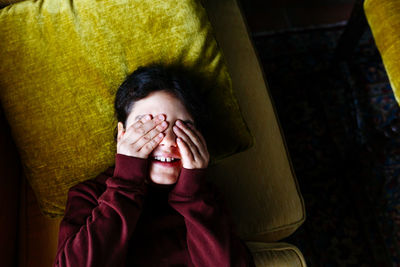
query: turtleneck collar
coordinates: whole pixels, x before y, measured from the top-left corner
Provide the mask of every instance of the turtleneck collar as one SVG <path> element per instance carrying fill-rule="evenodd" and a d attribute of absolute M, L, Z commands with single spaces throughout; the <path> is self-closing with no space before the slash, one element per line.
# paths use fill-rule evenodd
<path fill-rule="evenodd" d="M 154 183 L 149 177 L 147 180 L 146 178 L 146 183 L 147 183 L 149 188 L 153 190 L 166 191 L 172 190 L 176 183 L 172 184 L 160 184 Z"/>
<path fill-rule="evenodd" d="M 149 179 L 147 183 L 148 185 L 148 200 L 150 200 L 150 202 L 160 203 L 164 202 L 167 203 L 168 197 L 169 192 L 175 187 L 175 184 L 157 184 L 152 181 Z"/>

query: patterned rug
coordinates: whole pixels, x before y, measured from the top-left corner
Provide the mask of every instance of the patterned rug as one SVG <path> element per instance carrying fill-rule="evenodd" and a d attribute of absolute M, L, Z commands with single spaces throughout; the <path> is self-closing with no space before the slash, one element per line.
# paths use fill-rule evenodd
<path fill-rule="evenodd" d="M 286 139 L 290 154 L 306 205 L 307 220 L 297 232 L 283 241 L 296 245 L 303 253 L 309 266 L 400 266 L 400 169 L 400 111 L 394 97 L 379 54 L 369 31 L 365 33 L 352 58 L 346 61 L 336 62 L 334 58 L 334 49 L 343 30 L 343 25 L 305 30 L 298 30 L 265 35 L 254 35 L 253 40 L 259 55 Z"/>

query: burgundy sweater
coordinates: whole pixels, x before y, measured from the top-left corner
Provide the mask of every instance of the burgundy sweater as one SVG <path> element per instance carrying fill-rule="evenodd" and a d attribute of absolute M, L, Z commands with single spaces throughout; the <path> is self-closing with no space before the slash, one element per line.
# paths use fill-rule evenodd
<path fill-rule="evenodd" d="M 205 181 L 206 169 L 188 169 L 182 168 L 177 183 L 172 185 L 159 185 L 152 183 L 148 184 L 144 182 L 148 174 L 149 160 L 116 153 L 114 165 L 98 176 L 74 186 L 69 190 L 67 203 L 64 217 L 60 224 L 57 254 L 53 266 L 86 267 L 103 266 L 107 267 L 130 266 L 197 266 L 201 267 L 214 266 L 255 266 L 251 253 L 244 242 L 238 238 L 233 228 L 231 216 L 226 207 L 222 196 L 213 183 Z"/>

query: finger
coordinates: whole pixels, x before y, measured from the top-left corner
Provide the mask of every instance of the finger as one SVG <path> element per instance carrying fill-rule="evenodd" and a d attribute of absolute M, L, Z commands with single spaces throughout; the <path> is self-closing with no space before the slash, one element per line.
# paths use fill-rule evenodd
<path fill-rule="evenodd" d="M 143 116 L 139 119 L 139 120 L 135 122 L 130 126 L 126 129 L 124 134 L 126 138 L 131 140 L 127 140 L 131 142 L 134 138 L 133 139 L 132 135 L 135 135 L 135 131 L 136 131 L 146 122 L 152 119 L 152 115 L 151 114 L 147 114 Z M 141 131 L 140 129 L 139 131 Z"/>
<path fill-rule="evenodd" d="M 143 128 L 145 132 L 146 133 L 153 129 L 155 127 L 159 124 L 161 124 L 166 118 L 164 114 L 159 114 L 156 116 L 151 120 L 147 121 L 143 124 L 141 128 Z"/>
<path fill-rule="evenodd" d="M 152 119 L 146 116 L 151 116 L 151 114 L 148 114 L 139 121 L 131 126 L 129 128 L 126 132 L 126 135 L 130 136 L 128 137 L 127 137 L 129 142 L 133 143 L 137 142 L 140 138 L 154 128 L 164 120 L 165 120 L 165 116 L 162 114 L 160 114 Z"/>
<path fill-rule="evenodd" d="M 157 147 L 163 138 L 164 137 L 164 133 L 160 133 L 152 139 L 143 146 L 139 151 L 144 158 L 147 158 L 150 153 Z"/>
<path fill-rule="evenodd" d="M 195 160 L 190 148 L 188 146 L 182 139 L 178 137 L 177 140 L 178 147 L 180 151 L 182 163 L 184 163 L 183 161 L 186 159 L 188 159 L 189 162 L 193 162 Z"/>
<path fill-rule="evenodd" d="M 146 122 L 152 119 L 152 115 L 151 114 L 147 114 L 143 116 L 139 119 L 139 120 L 132 124 L 133 125 L 129 128 L 131 128 L 131 127 L 135 129 L 140 127 Z"/>
<path fill-rule="evenodd" d="M 177 119 L 176 123 L 183 132 L 187 135 L 200 151 L 205 151 L 205 149 L 204 145 L 202 141 L 196 133 L 184 123 L 182 121 L 178 120 Z"/>
<path fill-rule="evenodd" d="M 140 149 L 144 146 L 160 133 L 164 131 L 168 126 L 168 122 L 165 121 L 158 125 L 140 138 L 139 138 L 137 142 L 134 143 L 135 147 L 137 147 L 137 151 L 142 150 Z"/>
<path fill-rule="evenodd" d="M 173 130 L 177 136 L 181 138 L 184 141 L 191 151 L 195 159 L 201 158 L 201 156 L 197 147 L 192 141 L 189 136 L 178 127 L 174 125 Z"/>
<path fill-rule="evenodd" d="M 205 159 L 208 163 L 209 159 L 209 154 L 206 141 L 205 139 L 199 130 L 197 130 L 193 124 L 189 123 L 187 124 L 189 127 L 200 139 L 202 144 L 202 145 L 199 149 L 199 151 L 203 159 Z"/>
<path fill-rule="evenodd" d="M 200 139 L 202 144 L 204 145 L 202 146 L 206 149 L 204 150 L 207 150 L 207 143 L 204 137 L 199 130 L 196 129 L 194 125 L 189 123 L 188 125 L 192 131 L 194 131 Z"/>

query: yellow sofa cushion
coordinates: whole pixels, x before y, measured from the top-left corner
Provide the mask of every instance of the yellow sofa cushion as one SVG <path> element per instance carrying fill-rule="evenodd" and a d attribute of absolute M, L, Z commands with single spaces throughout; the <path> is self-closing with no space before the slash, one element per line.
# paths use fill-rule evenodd
<path fill-rule="evenodd" d="M 0 10 L 0 41 L 0 91 L 1 103 L 20 154 L 25 174 L 35 193 L 42 211 L 47 216 L 54 217 L 63 215 L 68 188 L 84 180 L 93 178 L 114 163 L 116 148 L 113 138 L 113 132 L 117 122 L 114 116 L 113 103 L 117 88 L 125 78 L 139 66 L 159 62 L 166 64 L 181 64 L 196 71 L 215 87 L 207 89 L 207 103 L 213 115 L 210 125 L 210 132 L 204 133 L 208 143 L 212 163 L 248 148 L 253 144 L 253 139 L 243 119 L 232 91 L 231 82 L 222 53 L 219 49 L 203 6 L 197 0 L 82 0 L 78 1 L 58 0 L 21 1 Z"/>
<path fill-rule="evenodd" d="M 400 1 L 380 0 L 366 0 L 364 3 L 364 10 L 377 47 L 379 51 L 394 93 L 397 103 L 400 104 L 400 67 L 399 63 L 400 59 L 400 39 L 399 35 L 400 29 Z"/>

